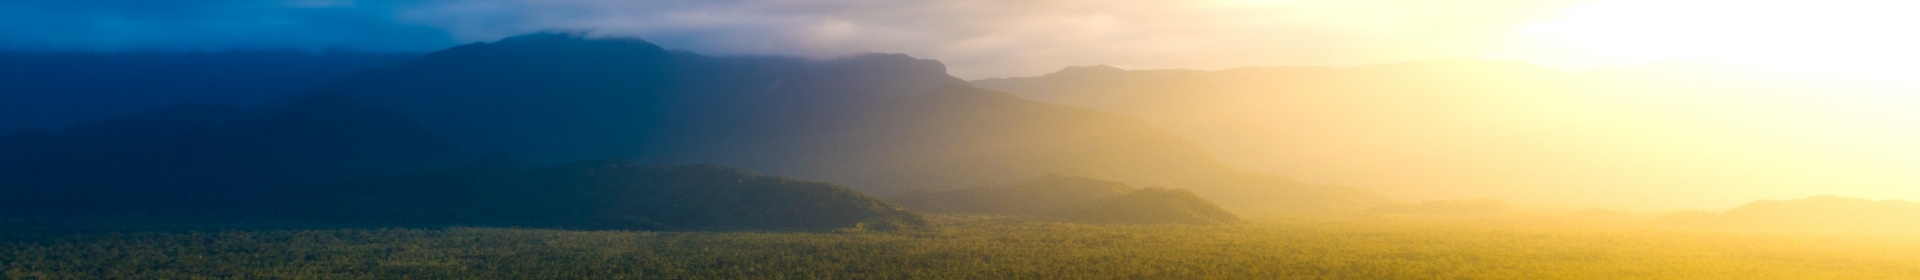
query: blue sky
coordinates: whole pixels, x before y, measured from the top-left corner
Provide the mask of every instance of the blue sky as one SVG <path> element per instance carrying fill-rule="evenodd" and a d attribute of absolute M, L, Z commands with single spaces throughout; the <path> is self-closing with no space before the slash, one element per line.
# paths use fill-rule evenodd
<path fill-rule="evenodd" d="M 0 47 L 30 50 L 87 50 L 110 51 L 145 50 L 209 50 L 294 48 L 299 49 L 349 49 L 373 51 L 424 51 L 454 45 L 458 41 L 439 28 L 396 20 L 395 12 L 424 3 L 416 1 L 361 1 L 357 2 L 294 1 L 161 0 L 157 1 L 122 0 L 11 0 L 0 3 Z"/>

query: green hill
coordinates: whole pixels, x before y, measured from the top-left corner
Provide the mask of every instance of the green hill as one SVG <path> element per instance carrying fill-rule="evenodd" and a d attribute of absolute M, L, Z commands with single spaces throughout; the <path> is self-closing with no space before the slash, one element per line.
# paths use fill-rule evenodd
<path fill-rule="evenodd" d="M 1671 214 L 1660 218 L 1659 222 L 1668 226 L 1685 228 L 1764 232 L 1807 233 L 1846 233 L 1853 234 L 1876 233 L 1920 233 L 1920 203 L 1897 200 L 1875 200 L 1829 196 L 1816 196 L 1795 200 L 1763 200 L 1750 203 L 1722 212 L 1683 212 Z"/>
<path fill-rule="evenodd" d="M 894 197 L 890 200 L 911 209 L 934 213 L 953 213 L 1027 216 L 1087 223 L 1147 224 L 1167 223 L 1180 224 L 1214 224 L 1238 221 L 1235 215 L 1186 190 L 1154 188 L 1138 189 L 1121 183 L 1096 179 L 1051 174 L 1010 188 L 975 188 L 941 191 L 923 190 Z"/>
<path fill-rule="evenodd" d="M 649 165 L 720 164 L 812 181 L 829 182 L 873 194 L 892 195 L 914 190 L 1012 185 L 1050 173 L 1105 178 L 1138 186 L 1182 188 L 1229 206 L 1289 209 L 1353 209 L 1379 202 L 1379 196 L 1352 188 L 1304 184 L 1276 176 L 1236 170 L 1218 162 L 1197 145 L 1134 118 L 1075 107 L 1035 102 L 1010 94 L 972 87 L 947 74 L 942 63 L 895 54 L 870 54 L 827 60 L 769 57 L 709 56 L 665 49 L 638 39 L 589 39 L 563 34 L 533 34 L 450 48 L 398 66 L 359 73 L 317 87 L 315 91 L 336 92 L 403 114 L 470 153 L 506 152 L 543 164 L 603 158 L 622 158 Z"/>
<path fill-rule="evenodd" d="M 1485 216 L 1509 214 L 1515 211 L 1506 201 L 1491 199 L 1476 199 L 1474 200 L 1447 200 L 1392 203 L 1373 207 L 1364 212 L 1371 214 L 1400 215 L 1462 216 Z"/>
<path fill-rule="evenodd" d="M 1886 163 L 1869 159 L 1920 159 L 1912 129 L 1914 120 L 1896 96 L 1911 96 L 1912 90 L 1847 80 L 1705 63 L 1672 62 L 1568 72 L 1517 61 L 1486 59 L 1442 59 L 1430 61 L 1346 67 L 1251 67 L 1216 70 L 1128 70 L 1105 66 L 1070 67 L 1042 76 L 974 80 L 971 85 L 1041 102 L 1074 106 L 1129 116 L 1188 140 L 1230 167 L 1322 184 L 1350 185 L 1410 201 L 1465 197 L 1486 197 L 1537 204 L 1658 209 L 1720 207 L 1822 187 L 1861 194 L 1920 185 L 1910 168 L 1882 168 Z M 1189 189 L 1224 205 L 1238 204 L 1200 187 L 1170 186 Z"/>
<path fill-rule="evenodd" d="M 674 167 L 652 167 L 622 160 L 589 160 L 533 169 L 511 168 L 512 164 L 479 164 L 456 170 L 418 171 L 366 181 L 344 190 L 317 195 L 313 203 L 287 210 L 297 216 L 320 221 L 425 224 L 515 226 L 588 229 L 821 231 L 857 227 L 886 230 L 926 227 L 926 221 L 917 214 L 837 185 L 755 174 L 745 170 L 713 165 L 693 165 Z"/>

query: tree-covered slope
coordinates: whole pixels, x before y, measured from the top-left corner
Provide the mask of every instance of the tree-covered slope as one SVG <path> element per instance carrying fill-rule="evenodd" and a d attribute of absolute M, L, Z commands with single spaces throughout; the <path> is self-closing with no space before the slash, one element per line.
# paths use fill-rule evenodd
<path fill-rule="evenodd" d="M 473 162 L 459 149 L 400 115 L 367 107 L 341 95 L 321 94 L 272 111 L 252 111 L 219 106 L 178 106 L 120 118 L 85 123 L 54 133 L 22 133 L 0 138 L 0 205 L 0 217 L 144 219 L 229 223 L 280 222 L 394 226 L 511 226 L 609 229 L 680 230 L 784 230 L 817 231 L 845 228 L 898 229 L 926 227 L 920 216 L 844 187 L 755 174 L 745 170 L 709 165 L 647 167 L 623 160 L 600 160 L 568 163 L 544 168 L 497 154 Z"/>
<path fill-rule="evenodd" d="M 841 186 L 756 174 L 750 171 L 713 165 L 693 165 L 674 167 L 653 167 L 622 160 L 591 160 L 530 169 L 501 168 L 496 164 L 483 164 L 456 169 L 419 171 L 378 178 L 317 194 L 306 204 L 287 210 L 301 217 L 324 221 L 387 224 L 413 224 L 540 227 L 594 229 L 687 230 L 770 230 L 821 231 L 845 228 L 891 230 L 927 227 L 926 221 L 917 214 Z"/>
<path fill-rule="evenodd" d="M 1746 204 L 1721 212 L 1680 212 L 1663 216 L 1659 221 L 1665 225 L 1682 228 L 1785 233 L 1862 234 L 1886 233 L 1907 234 L 1920 233 L 1920 203 L 1898 200 L 1877 200 L 1828 196 L 1815 196 L 1801 199 L 1785 200 L 1762 200 Z"/>
<path fill-rule="evenodd" d="M 1215 161 L 1197 146 L 1132 118 L 1071 107 L 1033 102 L 1003 93 L 973 88 L 946 74 L 941 63 L 893 54 L 871 54 L 828 60 L 769 57 L 715 57 L 666 50 L 637 39 L 586 39 L 564 34 L 534 34 L 442 50 L 403 65 L 358 74 L 321 86 L 315 90 L 340 93 L 406 115 L 472 153 L 505 152 L 543 164 L 602 158 L 621 158 L 652 165 L 715 163 L 801 179 L 834 183 L 883 196 L 921 188 L 942 189 L 1010 185 L 1053 173 L 1111 179 L 1136 185 L 1191 189 L 1198 194 L 1238 206 L 1292 209 L 1332 209 L 1371 205 L 1380 197 L 1351 188 L 1307 185 L 1274 176 L 1237 171 Z"/>
<path fill-rule="evenodd" d="M 1154 188 L 1137 189 L 1122 183 L 1089 178 L 1050 174 L 1035 180 L 1007 188 L 973 188 L 953 190 L 922 190 L 901 195 L 888 199 L 910 209 L 933 213 L 958 213 L 1026 216 L 1075 222 L 1136 224 L 1214 224 L 1238 221 L 1235 215 L 1186 190 Z"/>
<path fill-rule="evenodd" d="M 1049 103 L 1081 107 L 1130 116 L 1191 141 L 1229 166 L 1320 184 L 1354 185 L 1410 201 L 1485 197 L 1538 206 L 1621 207 L 1650 210 L 1722 207 L 1769 197 L 1805 196 L 1810 189 L 1865 194 L 1920 185 L 1920 177 L 1907 175 L 1920 166 L 1920 134 L 1911 133 L 1920 116 L 1912 114 L 1914 89 L 1853 80 L 1702 63 L 1672 62 L 1568 72 L 1517 61 L 1482 59 L 1441 60 L 1347 67 L 1250 67 L 1219 70 L 1127 70 L 1104 66 L 1069 67 L 1043 76 L 975 80 L 972 85 Z"/>
<path fill-rule="evenodd" d="M 247 107 L 296 100 L 306 89 L 355 72 L 400 64 L 415 58 L 417 54 L 393 54 L 334 51 L 315 53 L 298 51 L 158 52 L 139 51 L 115 53 L 83 52 L 33 52 L 0 50 L 0 136 L 26 129 L 52 130 L 85 121 L 121 116 L 175 105 L 202 104 Z"/>
<path fill-rule="evenodd" d="M 10 213 L 56 215 L 106 213 L 163 216 L 202 213 L 244 214 L 242 209 L 251 209 L 332 181 L 424 168 L 456 166 L 470 159 L 428 131 L 398 115 L 367 107 L 337 95 L 318 95 L 276 110 L 253 111 L 216 106 L 179 106 L 124 117 L 80 124 L 59 132 L 23 132 L 0 139 L 0 152 L 8 156 L 0 161 L 0 210 Z"/>

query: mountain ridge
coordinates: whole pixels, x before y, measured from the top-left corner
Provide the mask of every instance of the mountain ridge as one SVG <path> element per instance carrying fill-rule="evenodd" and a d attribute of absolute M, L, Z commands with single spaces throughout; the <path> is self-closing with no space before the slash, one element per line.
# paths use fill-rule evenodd
<path fill-rule="evenodd" d="M 487 43 L 471 44 L 432 53 L 413 63 L 355 74 L 316 88 L 316 92 L 338 92 L 405 115 L 454 141 L 470 153 L 504 152 L 545 164 L 612 156 L 657 165 L 716 163 L 802 179 L 836 183 L 881 196 L 918 188 L 959 188 L 1008 184 L 1054 173 L 1100 176 L 1146 186 L 1185 188 L 1215 198 L 1246 190 L 1310 188 L 1289 180 L 1273 180 L 1227 168 L 1184 140 L 1128 117 L 1072 107 L 1040 103 L 1004 93 L 978 89 L 946 74 L 940 62 L 895 54 L 871 54 L 831 60 L 810 60 L 776 57 L 710 57 L 688 52 L 667 51 L 634 38 L 607 42 L 560 34 L 533 34 Z M 1353 192 L 1291 192 L 1304 200 L 1330 200 L 1313 206 L 1373 204 L 1380 197 Z M 1236 206 L 1259 206 L 1260 200 L 1291 201 L 1272 192 L 1259 199 L 1228 200 Z"/>
<path fill-rule="evenodd" d="M 1142 70 L 1070 68 L 1039 76 L 974 80 L 970 84 L 1048 103 L 1076 106 L 1133 117 L 1190 140 L 1230 166 L 1320 184 L 1355 185 L 1410 201 L 1493 197 L 1532 206 L 1620 207 L 1639 210 L 1667 210 L 1730 206 L 1764 197 L 1795 196 L 1833 184 L 1896 188 L 1916 180 L 1901 173 L 1919 151 L 1901 143 L 1912 142 L 1910 105 L 1908 91 L 1791 73 L 1722 66 L 1666 63 L 1567 72 L 1518 61 L 1491 59 L 1444 59 L 1428 61 L 1347 67 L 1247 67 L 1208 71 L 1179 69 Z M 1829 162 L 1810 166 L 1789 162 Z"/>

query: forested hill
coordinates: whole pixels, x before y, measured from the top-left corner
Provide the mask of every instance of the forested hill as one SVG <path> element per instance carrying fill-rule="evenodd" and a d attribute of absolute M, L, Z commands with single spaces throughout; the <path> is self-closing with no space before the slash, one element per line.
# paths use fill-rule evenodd
<path fill-rule="evenodd" d="M 343 51 L 313 52 L 285 50 L 280 51 L 184 52 L 125 52 L 121 53 L 0 51 L 0 136 L 25 129 L 52 130 L 85 121 L 115 117 L 176 105 L 201 104 L 247 107 L 297 100 L 304 91 L 312 87 L 355 72 L 400 64 L 414 59 L 418 53 L 370 53 Z"/>
<path fill-rule="evenodd" d="M 1784 233 L 1868 234 L 1881 233 L 1911 234 L 1920 233 L 1920 203 L 1897 200 L 1875 200 L 1829 196 L 1815 196 L 1801 199 L 1783 200 L 1763 200 L 1750 203 L 1722 212 L 1679 212 L 1664 216 L 1659 220 L 1669 226 L 1685 228 Z"/>
<path fill-rule="evenodd" d="M 350 223 L 509 226 L 586 229 L 695 230 L 763 230 L 822 231 L 838 229 L 895 230 L 924 228 L 930 225 L 921 215 L 837 185 L 756 174 L 750 171 L 714 165 L 693 165 L 674 167 L 645 166 L 628 161 L 611 159 L 573 162 L 543 168 L 509 161 L 484 162 L 462 168 L 425 170 L 387 176 L 316 193 L 282 210 L 302 219 Z"/>
<path fill-rule="evenodd" d="M 1443 59 L 1428 61 L 1345 67 L 1250 67 L 1219 70 L 1127 70 L 1106 66 L 1069 67 L 1043 76 L 975 80 L 970 84 L 1043 102 L 1083 107 L 1137 118 L 1193 142 L 1230 166 L 1311 182 L 1360 186 L 1408 201 L 1482 197 L 1535 205 L 1622 207 L 1640 209 L 1684 209 L 1732 205 L 1762 198 L 1805 195 L 1791 190 L 1841 188 L 1844 192 L 1867 193 L 1920 185 L 1920 177 L 1908 175 L 1912 161 L 1901 161 L 1903 168 L 1885 168 L 1884 158 L 1920 158 L 1912 131 L 1916 118 L 1905 109 L 1914 90 L 1779 70 L 1764 70 L 1701 62 L 1667 62 L 1569 72 L 1518 61 L 1491 59 Z M 1820 165 L 1778 165 L 1770 162 L 1828 162 Z"/>
<path fill-rule="evenodd" d="M 423 55 L 420 59 L 394 67 L 355 74 L 318 87 L 313 91 L 340 93 L 404 114 L 474 152 L 508 152 L 543 164 L 617 156 L 649 162 L 697 163 L 723 159 L 727 162 L 749 162 L 798 149 L 796 141 L 821 137 L 820 131 L 893 98 L 903 98 L 961 81 L 946 75 L 942 63 L 896 55 L 873 54 L 826 61 L 779 57 L 711 57 L 685 52 L 672 52 L 638 39 L 585 39 L 565 34 L 540 33 L 507 38 L 496 42 L 465 45 Z"/>
<path fill-rule="evenodd" d="M 471 153 L 505 152 L 543 164 L 602 158 L 623 158 L 654 165 L 714 163 L 803 179 L 835 183 L 882 196 L 914 189 L 945 189 L 1010 185 L 1053 173 L 1111 179 L 1141 186 L 1183 188 L 1230 206 L 1295 209 L 1330 209 L 1360 207 L 1378 202 L 1379 196 L 1351 188 L 1307 185 L 1275 176 L 1235 170 L 1217 162 L 1192 143 L 1131 118 L 1071 107 L 1038 103 L 1007 94 L 973 88 L 946 73 L 941 63 L 894 54 L 872 54 L 825 60 L 773 57 L 715 57 L 665 49 L 637 39 L 585 39 L 570 35 L 543 33 L 457 47 L 425 55 L 407 64 L 352 75 L 316 88 L 315 92 L 337 92 L 407 116 Z"/>
<path fill-rule="evenodd" d="M 923 190 L 896 196 L 889 199 L 910 209 L 932 213 L 953 213 L 1007 215 L 1023 218 L 1088 223 L 1151 224 L 1215 224 L 1237 222 L 1237 216 L 1188 191 L 1153 188 L 1140 189 L 1117 182 L 1088 178 L 1052 174 L 1019 185 L 1002 188 L 973 188 L 941 191 Z"/>
<path fill-rule="evenodd" d="M 55 133 L 26 132 L 3 137 L 0 149 L 0 209 L 16 214 L 99 214 L 152 213 L 156 215 L 226 213 L 273 203 L 293 194 L 295 189 L 311 188 L 329 182 L 417 169 L 451 167 L 468 162 L 468 156 L 424 129 L 395 114 L 366 107 L 339 95 L 319 95 L 275 110 L 257 111 L 210 105 L 177 106 L 119 118 L 83 123 Z"/>
<path fill-rule="evenodd" d="M 758 175 L 745 170 L 709 165 L 650 167 L 620 160 L 597 160 L 542 167 L 497 154 L 477 161 L 427 130 L 394 113 L 367 107 L 341 95 L 321 94 L 275 110 L 257 111 L 210 105 L 171 107 L 119 118 L 89 122 L 55 132 L 29 132 L 0 137 L 0 218 L 36 218 L 233 223 L 313 223 L 363 226 L 509 226 L 563 228 L 673 230 L 776 230 L 821 231 L 846 228 L 881 230 L 923 228 L 927 224 L 916 214 L 841 186 Z"/>
<path fill-rule="evenodd" d="M 1105 179 L 1145 188 L 1184 189 L 1227 207 L 1316 211 L 1358 209 L 1382 202 L 1382 197 L 1354 188 L 1305 184 L 1279 176 L 1236 170 L 1218 162 L 1193 143 L 1133 118 L 1074 107 L 1035 102 L 1009 94 L 975 88 L 947 74 L 942 63 L 895 54 L 867 54 L 827 60 L 748 56 L 717 57 L 664 49 L 637 39 L 585 39 L 573 35 L 541 33 L 461 46 L 420 56 L 411 62 L 355 73 L 310 89 L 306 100 L 267 109 L 218 105 L 184 105 L 75 125 L 67 129 L 25 131 L 0 140 L 0 179 L 13 186 L 21 206 L 82 196 L 78 203 L 21 208 L 30 211 L 115 211 L 138 209 L 213 211 L 269 202 L 238 199 L 410 170 L 444 168 L 466 162 L 468 156 L 499 152 L 542 166 L 613 157 L 648 166 L 716 164 L 804 180 L 832 183 L 879 196 L 921 189 L 953 189 L 1015 185 L 1050 173 Z"/>

